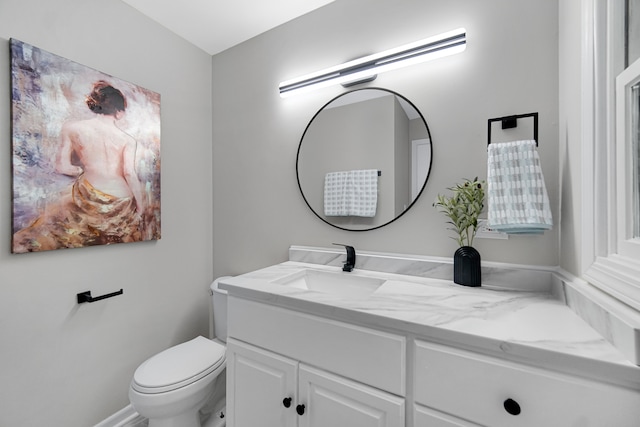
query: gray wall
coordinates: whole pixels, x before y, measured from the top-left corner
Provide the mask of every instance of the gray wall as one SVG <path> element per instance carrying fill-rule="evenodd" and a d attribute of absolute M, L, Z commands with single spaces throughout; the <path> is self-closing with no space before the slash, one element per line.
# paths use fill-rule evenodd
<path fill-rule="evenodd" d="M 211 81 L 211 57 L 143 16 L 119 0 L 1 0 L 0 5 L 0 100 L 0 128 L 3 148 L 0 152 L 0 374 L 0 426 L 46 426 L 85 427 L 95 424 L 128 404 L 127 390 L 134 370 L 143 360 L 162 349 L 208 331 L 208 286 L 213 278 L 212 266 Z M 162 98 L 162 238 L 158 241 L 17 255 L 10 255 L 11 197 L 9 38 L 14 38 L 160 93 Z M 120 289 L 124 288 L 124 295 L 106 301 L 78 306 L 75 301 L 77 292 L 91 290 L 95 296 Z"/>
<path fill-rule="evenodd" d="M 486 177 L 487 119 L 506 115 L 540 112 L 540 154 L 556 225 L 553 231 L 534 237 L 513 237 L 508 240 L 478 240 L 475 244 L 484 260 L 539 265 L 557 265 L 559 240 L 558 111 L 558 1 L 470 0 L 445 1 L 405 0 L 339 0 L 213 57 L 213 87 L 214 271 L 215 275 L 240 273 L 286 260 L 290 244 L 327 247 L 334 241 L 354 245 L 357 249 L 450 257 L 456 248 L 444 216 L 431 206 L 436 195 L 463 178 Z M 463 26 L 467 28 L 468 46 L 462 54 L 384 74 L 368 85 L 391 89 L 410 99 L 423 114 L 430 128 L 433 142 L 433 168 L 424 193 L 411 210 L 389 226 L 366 232 L 344 232 L 322 222 L 309 211 L 297 189 L 295 163 L 298 142 L 309 120 L 322 105 L 346 90 L 338 86 L 287 99 L 279 98 L 278 82 L 456 28 Z"/>
<path fill-rule="evenodd" d="M 395 127 L 394 138 L 394 151 L 393 155 L 394 165 L 394 206 L 393 219 L 404 211 L 404 207 L 410 205 L 411 187 L 411 149 L 410 128 L 410 122 L 404 110 L 398 101 L 394 98 L 394 123 Z"/>
<path fill-rule="evenodd" d="M 560 3 L 559 14 L 563 24 L 561 28 L 559 48 L 560 53 L 559 74 L 560 83 L 559 102 L 560 107 L 559 122 L 559 145 L 561 162 L 559 166 L 561 184 L 563 223 L 561 238 L 560 266 L 574 274 L 580 276 L 588 266 L 584 264 L 582 225 L 583 220 L 582 209 L 582 191 L 582 167 L 582 135 L 583 131 L 582 114 L 582 58 L 581 54 L 583 30 L 582 26 L 583 8 L 588 7 L 580 0 L 565 0 Z"/>

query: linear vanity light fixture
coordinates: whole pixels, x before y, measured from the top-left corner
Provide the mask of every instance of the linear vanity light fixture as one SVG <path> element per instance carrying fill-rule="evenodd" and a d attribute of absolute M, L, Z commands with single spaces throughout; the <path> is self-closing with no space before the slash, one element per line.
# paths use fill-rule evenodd
<path fill-rule="evenodd" d="M 462 52 L 466 47 L 466 31 L 463 27 L 455 30 L 422 40 L 361 58 L 336 66 L 280 83 L 279 88 L 281 97 L 286 97 L 337 84 L 349 85 L 348 83 L 356 84 L 375 79 L 377 74 L 395 69 Z"/>

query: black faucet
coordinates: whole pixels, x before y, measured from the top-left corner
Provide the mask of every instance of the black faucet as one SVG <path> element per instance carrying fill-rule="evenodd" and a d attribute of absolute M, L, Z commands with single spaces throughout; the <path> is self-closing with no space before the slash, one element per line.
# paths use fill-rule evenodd
<path fill-rule="evenodd" d="M 335 243 L 332 244 L 345 247 L 347 254 L 347 258 L 342 270 L 346 272 L 351 272 L 355 266 L 356 259 L 356 255 L 354 247 L 347 245 Z"/>

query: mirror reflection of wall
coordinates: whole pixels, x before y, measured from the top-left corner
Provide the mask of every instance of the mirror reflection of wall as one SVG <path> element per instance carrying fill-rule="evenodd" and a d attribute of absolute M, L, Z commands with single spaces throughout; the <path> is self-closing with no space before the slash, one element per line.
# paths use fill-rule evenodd
<path fill-rule="evenodd" d="M 633 215 L 634 227 L 633 237 L 637 239 L 640 238 L 640 83 L 636 83 L 631 89 L 631 130 L 630 134 L 632 147 L 633 165 L 633 203 Z"/>
<path fill-rule="evenodd" d="M 299 185 L 304 198 L 314 213 L 324 221 L 339 228 L 358 231 L 378 228 L 398 218 L 411 206 L 424 186 L 429 172 L 431 161 L 431 139 L 426 123 L 421 115 L 413 105 L 398 94 L 383 89 L 363 89 L 350 92 L 333 100 L 323 107 L 310 122 L 300 142 L 297 167 Z M 379 170 L 376 214 L 371 217 L 351 215 L 326 215 L 324 207 L 325 175 L 334 172 L 372 169 Z"/>
<path fill-rule="evenodd" d="M 640 0 L 626 0 L 627 15 L 626 36 L 626 65 L 628 66 L 640 58 Z"/>

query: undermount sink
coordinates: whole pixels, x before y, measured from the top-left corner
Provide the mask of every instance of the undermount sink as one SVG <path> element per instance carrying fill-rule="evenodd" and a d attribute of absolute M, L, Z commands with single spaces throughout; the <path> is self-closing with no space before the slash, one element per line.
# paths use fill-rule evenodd
<path fill-rule="evenodd" d="M 349 297 L 362 297 L 370 295 L 378 289 L 387 280 L 379 278 L 365 276 L 361 276 L 348 272 L 313 270 L 315 269 L 306 269 L 293 274 L 273 281 L 272 283 L 290 287 L 323 293 Z"/>

